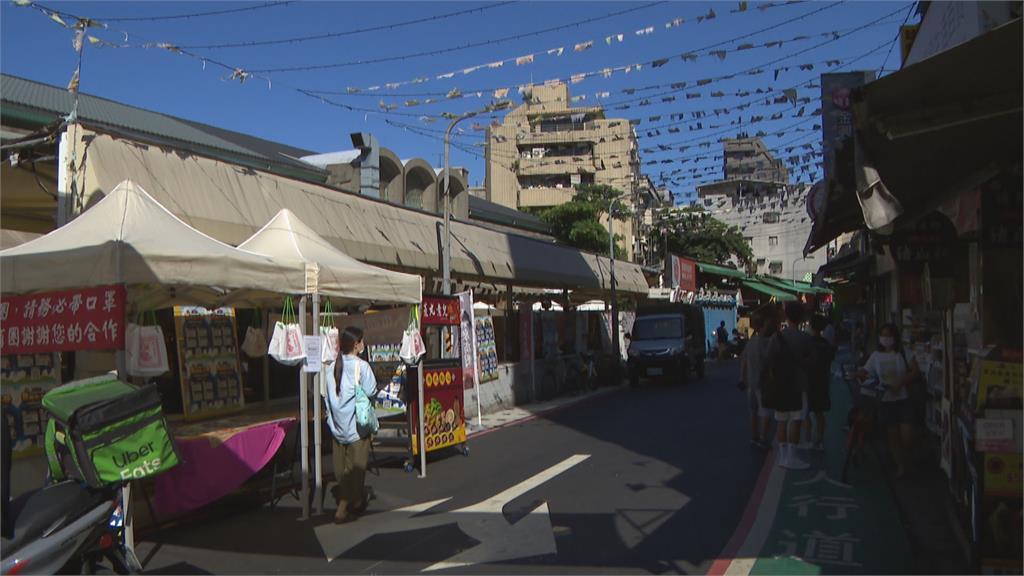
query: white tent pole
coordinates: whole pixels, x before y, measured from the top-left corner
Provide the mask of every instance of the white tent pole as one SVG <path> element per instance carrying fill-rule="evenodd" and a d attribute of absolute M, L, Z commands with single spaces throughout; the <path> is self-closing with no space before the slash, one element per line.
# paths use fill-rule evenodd
<path fill-rule="evenodd" d="M 424 412 L 425 408 L 424 399 L 424 377 L 423 362 L 421 358 L 418 364 L 418 376 L 417 380 L 418 396 L 418 406 L 417 410 L 418 418 L 418 437 L 420 460 L 420 471 L 419 478 L 426 478 L 426 454 L 425 431 L 425 419 Z"/>
<path fill-rule="evenodd" d="M 313 433 L 314 441 L 314 512 L 320 515 L 323 511 L 322 458 L 322 427 L 321 423 L 322 405 L 320 392 L 323 375 L 323 366 L 321 362 L 321 370 L 313 375 L 314 384 L 313 389 L 314 416 L 313 421 L 314 429 Z M 312 329 L 315 335 L 320 336 L 320 294 L 316 291 L 313 295 L 313 324 Z M 321 354 L 321 350 L 316 350 L 311 353 Z"/>
<path fill-rule="evenodd" d="M 300 365 L 299 376 L 300 398 L 300 427 L 301 449 L 301 488 L 302 510 L 301 520 L 308 520 L 310 516 L 309 481 L 309 457 L 308 380 Z M 298 318 L 301 333 L 306 334 L 306 295 L 300 297 Z"/>

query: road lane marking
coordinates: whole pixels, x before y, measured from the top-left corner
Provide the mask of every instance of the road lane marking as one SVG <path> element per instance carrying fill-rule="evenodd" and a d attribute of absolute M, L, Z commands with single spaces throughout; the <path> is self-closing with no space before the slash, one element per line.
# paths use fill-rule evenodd
<path fill-rule="evenodd" d="M 554 533 L 550 520 L 548 503 L 543 502 L 514 524 L 508 522 L 502 512 L 505 505 L 588 459 L 590 455 L 578 453 L 493 496 L 471 505 L 451 511 L 434 514 L 422 514 L 452 499 L 447 498 L 416 504 L 381 513 L 364 516 L 357 522 L 343 525 L 327 524 L 315 527 L 314 531 L 328 561 L 332 562 L 372 536 L 436 527 L 456 523 L 463 532 L 480 543 L 473 547 L 426 567 L 423 571 L 433 571 L 456 567 L 513 560 L 558 553 Z"/>

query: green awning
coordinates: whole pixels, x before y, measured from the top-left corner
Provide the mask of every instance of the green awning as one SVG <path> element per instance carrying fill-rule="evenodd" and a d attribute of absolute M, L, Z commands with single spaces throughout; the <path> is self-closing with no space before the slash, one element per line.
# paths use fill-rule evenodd
<path fill-rule="evenodd" d="M 825 294 L 832 294 L 831 290 L 827 288 L 813 286 L 810 284 L 802 282 L 769 277 L 762 277 L 757 280 L 774 287 L 793 292 L 812 295 Z"/>
<path fill-rule="evenodd" d="M 702 272 L 746 280 L 747 276 L 743 271 L 729 267 L 704 263 L 697 263 L 698 268 Z"/>
<path fill-rule="evenodd" d="M 743 285 L 755 291 L 760 292 L 780 301 L 794 301 L 798 299 L 792 294 L 760 282 L 752 280 L 745 280 Z"/>

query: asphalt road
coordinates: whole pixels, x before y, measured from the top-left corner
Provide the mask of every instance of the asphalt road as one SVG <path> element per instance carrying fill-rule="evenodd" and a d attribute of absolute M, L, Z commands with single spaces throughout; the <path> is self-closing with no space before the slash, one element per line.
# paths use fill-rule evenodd
<path fill-rule="evenodd" d="M 745 398 L 736 388 L 737 363 L 709 364 L 706 378 L 681 385 L 655 384 L 603 394 L 547 416 L 471 438 L 469 457 L 453 453 L 432 460 L 425 480 L 393 467 L 367 477 L 377 496 L 366 515 L 352 524 L 334 526 L 327 515 L 299 522 L 297 503 L 222 511 L 208 519 L 151 535 L 138 548 L 148 573 L 409 573 L 428 569 L 459 573 L 683 573 L 706 572 L 736 529 L 765 457 L 750 446 Z"/>

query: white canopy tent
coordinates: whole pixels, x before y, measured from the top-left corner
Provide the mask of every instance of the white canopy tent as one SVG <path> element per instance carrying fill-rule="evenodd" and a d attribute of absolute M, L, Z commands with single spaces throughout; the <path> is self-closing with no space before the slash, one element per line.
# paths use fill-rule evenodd
<path fill-rule="evenodd" d="M 207 236 L 180 220 L 136 184 L 126 180 L 74 220 L 48 234 L 0 252 L 0 279 L 4 293 L 17 294 L 111 284 L 126 284 L 130 301 L 148 309 L 178 303 L 220 304 L 233 289 L 252 294 L 301 294 L 304 290 L 304 264 L 297 259 L 273 258 L 241 250 Z"/>
<path fill-rule="evenodd" d="M 422 284 L 420 276 L 391 271 L 360 262 L 335 248 L 287 209 L 281 209 L 271 220 L 238 247 L 276 259 L 297 260 L 318 266 L 318 291 L 313 297 L 313 331 L 317 330 L 320 308 L 319 295 L 326 295 L 343 303 L 416 304 L 421 302 Z M 314 392 L 314 499 L 317 514 L 322 511 L 322 453 L 321 404 L 319 392 Z M 307 455 L 308 433 L 306 420 L 308 389 L 308 375 L 304 372 L 300 374 L 301 437 L 302 453 Z M 304 517 L 308 516 L 309 499 L 307 495 L 308 485 L 305 481 L 308 462 L 303 460 L 303 485 L 302 496 Z M 305 298 L 300 303 L 303 334 L 307 332 L 305 325 Z M 316 378 L 313 389 L 319 391 L 324 378 L 323 368 Z"/>
<path fill-rule="evenodd" d="M 262 228 L 238 247 L 241 249 L 268 256 L 274 259 L 296 260 L 306 263 L 315 263 L 319 265 L 319 286 L 320 292 L 344 303 L 348 302 L 392 304 L 415 304 L 421 302 L 421 278 L 417 275 L 395 272 L 360 262 L 337 249 L 298 218 L 289 209 L 282 209 Z"/>

